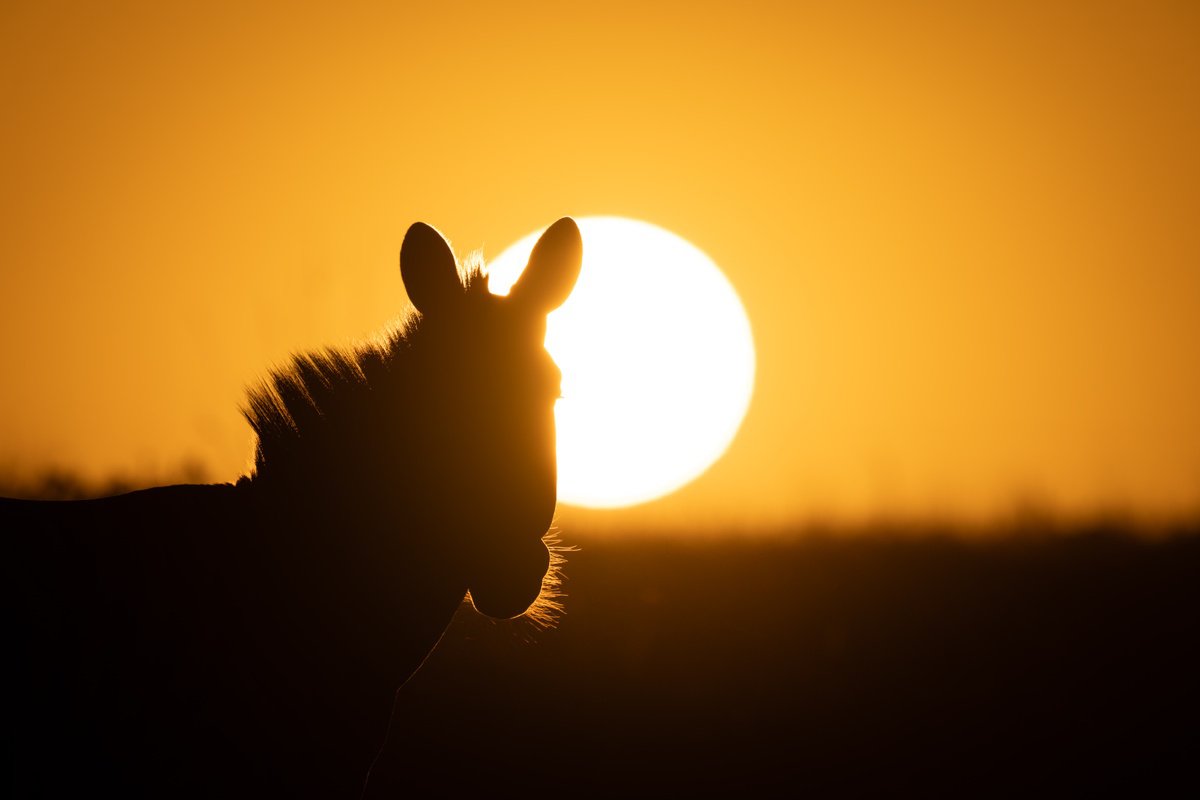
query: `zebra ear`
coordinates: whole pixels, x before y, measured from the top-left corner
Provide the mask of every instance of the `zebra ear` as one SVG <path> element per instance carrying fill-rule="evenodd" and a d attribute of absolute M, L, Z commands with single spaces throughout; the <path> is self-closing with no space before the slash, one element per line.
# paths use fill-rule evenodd
<path fill-rule="evenodd" d="M 411 225 L 406 234 L 401 248 L 400 261 L 402 280 L 410 301 L 422 314 L 439 313 L 455 306 L 463 294 L 463 288 L 458 275 L 457 263 L 449 244 L 437 230 L 425 223 L 417 222 Z"/>
<path fill-rule="evenodd" d="M 545 314 L 562 305 L 572 290 L 579 276 L 582 263 L 582 240 L 577 224 L 569 217 L 564 217 L 553 224 L 541 236 L 533 249 L 526 267 L 517 282 L 510 291 L 509 296 L 518 302 Z"/>

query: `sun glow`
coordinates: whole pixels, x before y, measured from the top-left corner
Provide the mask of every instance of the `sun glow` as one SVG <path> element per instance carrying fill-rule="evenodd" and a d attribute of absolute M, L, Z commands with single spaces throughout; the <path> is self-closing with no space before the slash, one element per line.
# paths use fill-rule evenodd
<path fill-rule="evenodd" d="M 549 317 L 546 347 L 563 371 L 563 395 L 556 408 L 559 500 L 586 507 L 619 507 L 647 501 L 672 492 L 699 476 L 728 448 L 746 412 L 754 384 L 755 356 L 748 318 L 734 290 L 716 264 L 690 242 L 649 223 L 618 217 L 578 217 L 584 252 L 581 276 L 569 300 Z M 535 231 L 508 248 L 488 265 L 492 292 L 504 295 L 519 276 L 541 231 Z"/>

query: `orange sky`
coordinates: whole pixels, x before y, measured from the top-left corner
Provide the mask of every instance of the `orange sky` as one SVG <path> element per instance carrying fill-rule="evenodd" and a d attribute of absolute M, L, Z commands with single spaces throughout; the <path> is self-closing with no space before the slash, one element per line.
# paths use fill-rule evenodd
<path fill-rule="evenodd" d="M 63 3 L 7 1 L 0 10 L 0 364 L 0 472 L 21 475 L 60 465 L 93 477 L 167 475 L 186 459 L 204 462 L 213 480 L 235 478 L 247 460 L 249 432 L 237 413 L 244 387 L 292 351 L 366 335 L 404 309 L 396 257 L 405 228 L 419 218 L 446 230 L 460 249 L 492 253 L 561 215 L 618 214 L 652 221 L 693 241 L 723 267 L 749 311 L 759 354 L 757 390 L 743 430 L 724 459 L 676 496 L 609 520 L 706 521 L 749 528 L 796 520 L 947 514 L 981 518 L 1033 498 L 1071 514 L 1123 507 L 1152 516 L 1200 509 L 1200 224 L 1200 12 L 1194 3 L 834 3 L 480 3 L 311 5 Z"/>

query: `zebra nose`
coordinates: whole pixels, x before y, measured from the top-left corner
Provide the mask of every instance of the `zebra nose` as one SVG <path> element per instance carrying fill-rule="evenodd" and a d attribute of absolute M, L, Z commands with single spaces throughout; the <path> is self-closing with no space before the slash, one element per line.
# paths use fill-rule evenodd
<path fill-rule="evenodd" d="M 550 555 L 546 545 L 540 540 L 513 542 L 503 546 L 497 546 L 479 554 L 473 569 L 469 587 L 472 603 L 479 612 L 494 618 L 507 619 L 520 616 L 536 601 L 541 591 L 543 579 L 549 569 Z"/>

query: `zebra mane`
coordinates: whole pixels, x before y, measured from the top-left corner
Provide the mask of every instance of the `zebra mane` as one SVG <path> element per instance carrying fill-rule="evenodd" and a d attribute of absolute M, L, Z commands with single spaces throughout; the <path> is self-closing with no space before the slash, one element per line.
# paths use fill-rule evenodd
<path fill-rule="evenodd" d="M 345 427 L 361 426 L 373 417 L 380 397 L 405 397 L 402 388 L 411 371 L 406 367 L 412 348 L 419 348 L 427 323 L 414 308 L 373 338 L 353 346 L 292 355 L 286 366 L 272 369 L 264 380 L 248 390 L 246 404 L 240 409 L 256 436 L 254 462 L 251 479 L 277 469 L 314 467 L 305 457 L 319 455 L 319 449 L 304 443 L 339 435 Z M 458 267 L 463 294 L 471 299 L 488 295 L 488 284 L 481 257 L 476 252 Z M 404 414 L 404 408 L 393 408 L 391 413 Z"/>
<path fill-rule="evenodd" d="M 271 370 L 263 381 L 249 389 L 241 411 L 256 435 L 253 467 L 239 482 L 273 486 L 302 503 L 306 492 L 348 481 L 358 489 L 358 475 L 349 473 L 363 464 L 379 466 L 382 446 L 385 470 L 423 469 L 402 446 L 414 435 L 421 438 L 420 427 L 428 424 L 429 403 L 442 403 L 429 379 L 455 367 L 447 361 L 458 349 L 459 338 L 477 333 L 470 325 L 471 305 L 491 303 L 486 271 L 477 253 L 458 266 L 459 281 L 468 312 L 447 326 L 441 318 L 430 319 L 413 309 L 376 336 L 356 345 L 293 355 L 284 366 Z M 553 628 L 562 612 L 562 576 L 567 554 L 575 549 L 560 542 L 553 526 L 542 537 L 551 557 L 538 597 L 523 615 L 534 628 Z M 462 408 L 436 406 L 451 425 Z M 390 474 L 391 486 L 406 485 L 403 475 Z"/>

